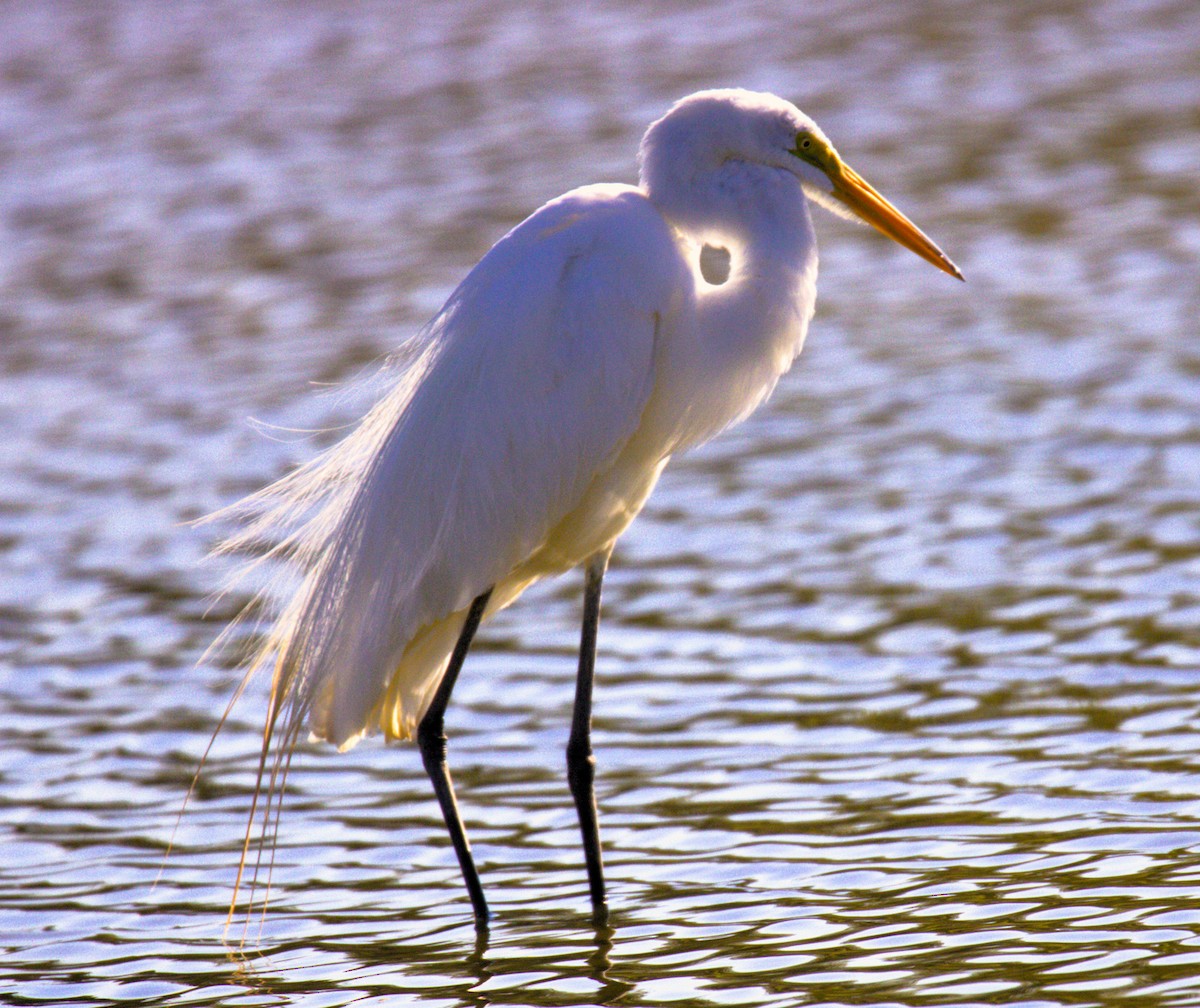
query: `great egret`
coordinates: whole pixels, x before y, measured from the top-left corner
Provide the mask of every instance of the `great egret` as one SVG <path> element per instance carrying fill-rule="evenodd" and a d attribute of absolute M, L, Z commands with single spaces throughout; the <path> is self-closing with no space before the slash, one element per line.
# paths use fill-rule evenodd
<path fill-rule="evenodd" d="M 710 90 L 684 97 L 648 128 L 640 148 L 640 187 L 604 183 L 580 188 L 549 202 L 496 243 L 424 329 L 395 386 L 344 441 L 235 509 L 248 521 L 230 548 L 272 538 L 305 574 L 248 671 L 274 664 L 257 790 L 234 894 L 236 903 L 264 782 L 263 844 L 293 748 L 303 728 L 343 750 L 374 729 L 395 740 L 416 737 L 460 864 L 476 918 L 483 925 L 489 913 L 447 771 L 443 714 L 479 622 L 514 601 L 534 580 L 585 565 L 586 583 L 577 684 L 566 762 L 580 824 L 592 905 L 602 913 L 606 900 L 593 787 L 594 761 L 590 739 L 593 670 L 603 575 L 614 543 L 638 513 L 670 458 L 745 417 L 764 401 L 800 351 L 814 307 L 817 257 L 808 201 L 858 216 L 948 274 L 963 276 L 934 243 L 848 166 L 812 120 L 780 97 L 742 90 Z M 729 250 L 729 275 L 717 284 L 705 280 L 699 260 L 706 245 Z"/>

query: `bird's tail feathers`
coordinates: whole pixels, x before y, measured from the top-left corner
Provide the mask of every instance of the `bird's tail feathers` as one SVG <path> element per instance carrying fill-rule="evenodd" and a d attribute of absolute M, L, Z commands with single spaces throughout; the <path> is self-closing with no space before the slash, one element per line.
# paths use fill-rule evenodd
<path fill-rule="evenodd" d="M 259 771 L 228 919 L 233 920 L 249 870 L 247 923 L 253 911 L 263 869 L 269 887 L 274 835 L 291 756 L 314 704 L 313 677 L 320 652 L 328 643 L 328 632 L 316 631 L 305 621 L 332 575 L 336 581 L 337 557 L 347 553 L 347 539 L 355 534 L 352 518 L 354 499 L 390 431 L 397 426 L 415 391 L 436 358 L 439 344 L 435 333 L 425 331 L 385 365 L 391 376 L 392 390 L 370 410 L 356 429 L 337 445 L 258 492 L 201 520 L 241 525 L 215 546 L 213 555 L 241 554 L 250 556 L 225 585 L 221 595 L 236 589 L 266 566 L 271 568 L 263 583 L 206 654 L 228 647 L 233 634 L 259 637 L 245 663 L 239 697 L 250 681 L 272 667 L 273 677 L 259 760 Z M 298 567 L 303 580 L 282 608 L 277 605 Z M 265 913 L 266 895 L 259 901 Z"/>

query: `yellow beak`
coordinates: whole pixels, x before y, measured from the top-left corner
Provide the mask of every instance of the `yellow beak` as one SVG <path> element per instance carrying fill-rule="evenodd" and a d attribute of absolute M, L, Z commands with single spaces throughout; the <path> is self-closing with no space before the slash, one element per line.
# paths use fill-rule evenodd
<path fill-rule="evenodd" d="M 829 175 L 833 185 L 833 194 L 860 217 L 879 231 L 945 272 L 961 280 L 966 280 L 958 267 L 946 256 L 936 244 L 850 167 L 839 161 Z"/>

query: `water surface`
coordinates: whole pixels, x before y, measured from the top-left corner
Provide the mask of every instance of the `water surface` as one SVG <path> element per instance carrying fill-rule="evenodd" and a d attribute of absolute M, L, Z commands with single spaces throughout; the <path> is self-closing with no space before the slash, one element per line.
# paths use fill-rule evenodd
<path fill-rule="evenodd" d="M 1200 200 L 1200 9 L 1190 2 L 810 4 L 637 5 L 406 4 L 160 5 L 9 5 L 0 16 L 0 784 L 0 989 L 8 1004 L 1001 1005 L 1200 1003 L 1200 343 Z M 580 599 L 578 576 L 541 586 L 484 630 L 449 711 L 454 776 L 496 920 L 480 940 L 415 750 L 367 743 L 345 756 L 306 746 L 294 762 L 265 922 L 252 921 L 244 959 L 220 942 L 253 776 L 266 684 L 255 683 L 218 738 L 162 867 L 183 794 L 237 679 L 233 654 L 202 656 L 245 592 L 212 601 L 228 568 L 199 562 L 222 528 L 188 524 L 306 460 L 364 408 L 363 396 L 311 389 L 349 382 L 415 330 L 495 238 L 544 200 L 583 181 L 632 179 L 640 130 L 682 93 L 724 83 L 772 89 L 814 114 L 851 162 L 934 235 L 969 276 L 964 288 L 868 230 L 823 216 L 821 301 L 803 358 L 755 418 L 673 466 L 613 558 L 601 642 L 595 738 L 612 914 L 607 928 L 593 926 L 563 767 Z"/>

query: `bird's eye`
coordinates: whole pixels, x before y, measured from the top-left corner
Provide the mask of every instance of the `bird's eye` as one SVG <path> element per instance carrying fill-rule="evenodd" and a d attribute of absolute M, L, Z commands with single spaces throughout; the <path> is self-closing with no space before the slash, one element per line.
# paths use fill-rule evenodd
<path fill-rule="evenodd" d="M 797 157 L 814 164 L 817 156 L 817 147 L 812 136 L 807 134 L 798 134 L 791 152 Z"/>

